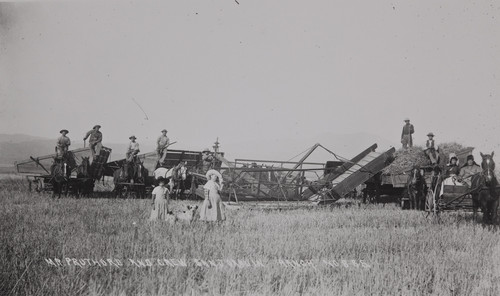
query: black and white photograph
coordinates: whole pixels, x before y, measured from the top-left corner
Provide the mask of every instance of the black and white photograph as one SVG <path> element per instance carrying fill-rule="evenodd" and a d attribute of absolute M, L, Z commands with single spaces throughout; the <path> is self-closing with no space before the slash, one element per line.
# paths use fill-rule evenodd
<path fill-rule="evenodd" d="M 499 216 L 500 132 L 500 1 L 483 1 L 251 0 L 33 0 L 0 2 L 0 295 L 74 295 L 78 296 L 179 295 L 403 295 L 500 296 L 500 220 Z"/>

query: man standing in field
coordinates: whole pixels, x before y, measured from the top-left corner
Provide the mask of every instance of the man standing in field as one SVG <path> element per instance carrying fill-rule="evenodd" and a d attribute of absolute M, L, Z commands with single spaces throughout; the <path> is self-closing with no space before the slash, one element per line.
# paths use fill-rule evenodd
<path fill-rule="evenodd" d="M 68 130 L 64 129 L 60 131 L 60 134 L 62 134 L 58 139 L 56 145 L 56 157 L 62 159 L 67 152 L 71 143 L 70 139 L 66 136 L 69 132 Z"/>
<path fill-rule="evenodd" d="M 126 154 L 126 161 L 129 162 L 133 162 L 135 156 L 140 152 L 139 145 L 136 141 L 137 138 L 133 135 L 130 137 L 128 138 L 132 141 L 129 144 Z"/>
<path fill-rule="evenodd" d="M 102 127 L 99 125 L 95 125 L 92 130 L 86 133 L 85 137 L 83 139 L 85 142 L 90 135 L 89 144 L 90 149 L 91 147 L 91 152 L 94 160 L 97 155 L 98 157 L 102 148 L 102 133 L 98 130 Z"/>
<path fill-rule="evenodd" d="M 170 144 L 169 138 L 167 136 L 167 132 L 169 132 L 165 129 L 161 130 L 162 133 L 157 140 L 157 148 L 156 150 L 158 158 L 157 160 L 160 166 L 163 165 L 165 158 L 167 154 L 167 148 Z"/>
<path fill-rule="evenodd" d="M 413 145 L 412 139 L 412 135 L 414 132 L 414 127 L 411 123 L 410 125 L 410 120 L 411 119 L 407 118 L 405 120 L 405 125 L 403 126 L 401 138 L 401 142 L 404 148 L 412 147 Z"/>

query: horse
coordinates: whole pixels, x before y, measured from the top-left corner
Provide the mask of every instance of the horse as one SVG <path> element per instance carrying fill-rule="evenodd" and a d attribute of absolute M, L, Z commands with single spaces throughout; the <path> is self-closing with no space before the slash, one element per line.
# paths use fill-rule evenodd
<path fill-rule="evenodd" d="M 145 184 L 148 174 L 148 170 L 144 166 L 142 162 L 137 159 L 131 162 L 125 161 L 120 169 L 116 170 L 113 175 L 113 181 L 115 186 L 114 190 L 118 196 L 124 188 L 126 186 L 120 183 Z"/>
<path fill-rule="evenodd" d="M 121 183 L 129 183 L 132 179 L 134 175 L 134 166 L 129 162 L 124 162 L 121 168 L 120 168 L 113 173 L 113 182 L 115 187 L 114 188 L 115 193 L 119 196 L 125 186 Z"/>
<path fill-rule="evenodd" d="M 497 211 L 499 200 L 499 196 L 497 191 L 498 181 L 494 173 L 495 167 L 495 162 L 493 161 L 494 151 L 491 155 L 480 153 L 482 159 L 481 166 L 483 171 L 480 173 L 472 176 L 471 181 L 471 191 L 473 206 L 474 217 L 476 217 L 478 208 L 481 208 L 483 215 L 483 223 L 490 224 L 495 223 L 497 218 Z"/>
<path fill-rule="evenodd" d="M 169 169 L 161 167 L 155 170 L 154 175 L 155 180 L 158 180 L 158 178 L 162 177 L 168 181 L 170 191 L 174 194 L 176 198 L 183 195 L 185 190 L 190 189 L 191 191 L 192 187 L 193 177 L 186 166 L 178 165 Z"/>
<path fill-rule="evenodd" d="M 425 198 L 427 191 L 427 185 L 421 169 L 417 166 L 414 166 L 410 172 L 410 174 L 406 186 L 410 201 L 410 209 L 424 210 Z"/>
<path fill-rule="evenodd" d="M 51 174 L 50 182 L 53 188 L 52 193 L 52 197 L 55 197 L 55 194 L 58 194 L 59 199 L 64 189 L 67 195 L 68 181 L 70 177 L 73 168 L 76 167 L 76 162 L 74 158 L 74 154 L 70 151 L 66 151 L 62 157 L 55 157 L 53 163 L 50 168 L 50 176 Z"/>
<path fill-rule="evenodd" d="M 78 185 L 76 192 L 78 196 L 82 194 L 85 195 L 91 194 L 93 191 L 94 184 L 94 180 L 91 178 L 89 168 L 90 170 L 90 162 L 89 157 L 82 157 L 82 161 L 80 165 L 78 166 L 76 170 L 78 180 L 79 179 L 83 179 Z"/>

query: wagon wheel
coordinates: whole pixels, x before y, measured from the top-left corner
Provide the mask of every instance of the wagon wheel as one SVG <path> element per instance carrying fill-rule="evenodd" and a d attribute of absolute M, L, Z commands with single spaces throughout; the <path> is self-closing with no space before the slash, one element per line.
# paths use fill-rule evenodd
<path fill-rule="evenodd" d="M 36 178 L 33 182 L 35 186 L 35 191 L 39 193 L 40 193 L 44 191 L 44 183 L 42 179 Z"/>
<path fill-rule="evenodd" d="M 128 199 L 130 197 L 131 191 L 128 185 L 124 185 L 126 186 L 123 186 L 119 192 L 119 196 L 125 199 Z"/>

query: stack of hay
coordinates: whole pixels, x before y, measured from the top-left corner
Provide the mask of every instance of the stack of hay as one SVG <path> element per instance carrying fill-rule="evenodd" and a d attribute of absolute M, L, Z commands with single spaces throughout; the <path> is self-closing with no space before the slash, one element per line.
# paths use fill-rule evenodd
<path fill-rule="evenodd" d="M 400 149 L 394 153 L 394 158 L 391 164 L 382 170 L 383 175 L 394 175 L 401 174 L 410 170 L 416 165 L 421 167 L 431 165 L 430 161 L 426 155 L 425 156 L 424 148 L 417 146 L 406 149 Z M 450 153 L 460 154 L 464 152 L 470 152 L 473 147 L 467 147 L 454 142 L 445 143 L 439 144 L 440 156 L 441 160 L 439 165 L 444 166 L 448 163 Z"/>
<path fill-rule="evenodd" d="M 396 174 L 401 174 L 412 169 L 414 165 L 422 166 L 420 167 L 430 165 L 430 161 L 427 156 L 426 156 L 422 147 L 415 146 L 413 147 L 399 150 L 394 153 L 394 159 L 392 163 L 388 166 L 382 170 L 382 173 L 387 175 Z"/>

